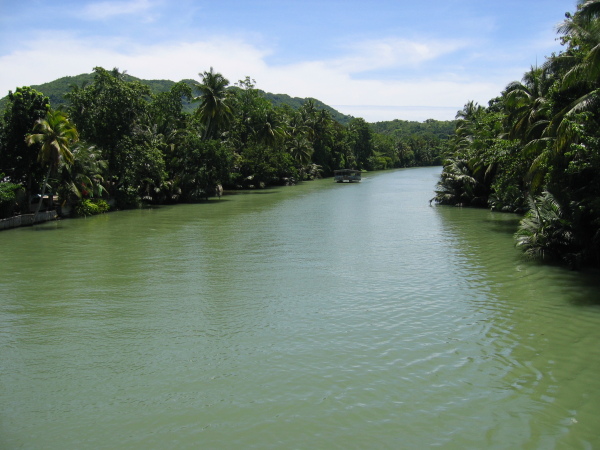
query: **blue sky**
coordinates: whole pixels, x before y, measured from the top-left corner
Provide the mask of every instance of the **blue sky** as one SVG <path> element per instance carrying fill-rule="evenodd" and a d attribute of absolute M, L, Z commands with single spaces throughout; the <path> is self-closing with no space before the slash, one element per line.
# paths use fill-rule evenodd
<path fill-rule="evenodd" d="M 398 119 L 423 121 L 428 118 L 450 121 L 468 100 L 483 104 L 500 93 L 509 82 L 520 79 L 525 71 L 562 47 L 557 40 L 556 25 L 564 19 L 564 12 L 575 10 L 576 0 L 394 0 L 247 1 L 161 0 L 117 0 L 103 1 L 81 0 L 0 0 L 0 97 L 19 86 L 40 84 L 65 76 L 91 72 L 95 66 L 125 70 L 130 74 L 144 79 L 199 79 L 198 74 L 212 67 L 234 83 L 249 76 L 256 81 L 256 87 L 271 92 L 319 99 L 345 113 L 364 118 L 369 122 Z"/>

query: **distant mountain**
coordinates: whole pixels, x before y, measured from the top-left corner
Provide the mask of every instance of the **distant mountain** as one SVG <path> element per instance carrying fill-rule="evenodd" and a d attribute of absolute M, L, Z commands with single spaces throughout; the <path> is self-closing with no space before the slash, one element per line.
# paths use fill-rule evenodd
<path fill-rule="evenodd" d="M 397 120 L 372 123 L 371 128 L 374 132 L 399 138 L 403 136 L 418 135 L 429 135 L 441 139 L 445 139 L 454 132 L 454 121 L 439 121 L 431 119 L 424 122 Z M 93 82 L 94 73 L 63 77 L 53 81 L 39 85 L 30 86 L 49 97 L 52 107 L 57 108 L 67 102 L 64 96 L 75 86 L 82 87 Z M 276 94 L 260 91 L 275 107 L 287 105 L 293 109 L 299 109 L 308 98 L 292 97 L 286 94 Z M 176 82 L 169 80 L 145 80 L 126 74 L 124 76 L 127 81 L 138 81 L 149 86 L 154 94 L 169 91 Z M 347 125 L 354 116 L 344 114 L 316 99 L 311 98 L 318 109 L 324 109 L 330 112 L 333 118 L 343 125 Z M 197 109 L 197 103 L 185 102 L 183 106 L 184 111 L 189 113 Z M 197 81 L 189 79 L 181 80 L 191 86 L 195 95 L 199 94 L 193 89 Z M 7 96 L 0 100 L 0 113 L 4 110 L 7 100 Z"/>
<path fill-rule="evenodd" d="M 429 119 L 423 122 L 409 121 L 397 119 L 390 121 L 377 122 L 371 124 L 371 129 L 376 133 L 387 135 L 397 138 L 406 137 L 416 135 L 433 137 L 444 140 L 454 133 L 456 121 L 440 121 L 433 119 Z"/>
<path fill-rule="evenodd" d="M 64 96 L 75 86 L 82 87 L 93 82 L 94 78 L 94 73 L 63 77 L 53 81 L 39 85 L 32 85 L 31 87 L 49 97 L 51 106 L 55 108 L 68 103 Z M 307 99 L 295 97 L 291 97 L 285 94 L 274 94 L 261 91 L 267 100 L 271 101 L 274 106 L 280 106 L 287 105 L 294 109 L 298 109 Z M 140 79 L 130 75 L 124 74 L 126 81 L 138 81 L 150 87 L 151 91 L 155 94 L 169 91 L 176 82 L 168 80 L 148 80 Z M 316 99 L 312 99 L 318 109 L 324 109 L 330 112 L 333 118 L 342 124 L 346 124 L 354 117 L 343 114 L 331 107 Z M 185 112 L 192 112 L 197 107 L 197 103 L 185 102 L 183 108 Z M 0 100 L 0 111 L 4 110 L 7 100 L 7 96 Z M 186 79 L 182 81 L 194 88 L 197 81 Z"/>
<path fill-rule="evenodd" d="M 353 117 L 353 116 L 344 114 L 329 106 L 317 99 L 311 98 L 306 98 L 292 97 L 286 94 L 275 94 L 262 91 L 266 99 L 270 101 L 275 107 L 279 106 L 288 105 L 294 109 L 298 109 L 308 100 L 313 100 L 317 109 L 324 109 L 330 112 L 333 119 L 344 125 L 348 124 Z"/>

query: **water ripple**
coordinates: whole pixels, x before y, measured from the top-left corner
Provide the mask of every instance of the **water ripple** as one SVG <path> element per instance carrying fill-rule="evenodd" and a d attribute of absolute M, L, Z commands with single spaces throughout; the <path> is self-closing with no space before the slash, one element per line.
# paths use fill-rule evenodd
<path fill-rule="evenodd" d="M 4 267 L 11 267 L 10 277 L 0 275 L 0 341 L 2 356 L 0 383 L 11 388 L 0 392 L 0 442 L 8 447 L 89 448 L 207 447 L 280 448 L 581 448 L 599 446 L 597 429 L 600 314 L 594 299 L 599 289 L 593 278 L 522 262 L 513 248 L 510 229 L 516 217 L 458 208 L 428 207 L 437 168 L 370 174 L 361 185 L 339 186 L 325 180 L 255 195 L 241 194 L 205 205 L 182 205 L 149 211 L 130 211 L 84 221 L 67 221 L 43 244 L 24 233 L 0 234 Z M 36 284 L 30 274 L 40 274 Z"/>

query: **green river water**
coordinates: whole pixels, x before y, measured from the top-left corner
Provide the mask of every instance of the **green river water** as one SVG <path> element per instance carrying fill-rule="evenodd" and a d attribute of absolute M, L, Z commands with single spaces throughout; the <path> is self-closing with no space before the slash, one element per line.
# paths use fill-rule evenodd
<path fill-rule="evenodd" d="M 481 210 L 428 206 L 441 168 L 419 168 L 367 174 L 361 184 L 336 184 L 330 179 L 304 183 L 299 186 L 228 195 L 205 203 L 111 213 L 93 218 L 68 220 L 0 232 L 0 448 L 4 449 L 351 448 L 545 449 L 600 448 L 600 284 L 596 272 L 574 272 L 524 261 L 512 243 L 518 216 Z"/>

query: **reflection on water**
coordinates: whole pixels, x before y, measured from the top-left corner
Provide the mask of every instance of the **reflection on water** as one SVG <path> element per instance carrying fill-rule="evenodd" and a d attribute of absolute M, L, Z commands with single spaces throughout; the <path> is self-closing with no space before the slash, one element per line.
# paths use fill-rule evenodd
<path fill-rule="evenodd" d="M 438 167 L 369 174 L 360 184 L 340 185 L 324 179 L 294 187 L 233 195 L 204 204 L 115 213 L 96 218 L 59 222 L 42 234 L 38 228 L 0 232 L 0 345 L 2 349 L 0 404 L 0 447 L 13 448 L 162 448 L 301 447 L 416 448 L 435 445 L 451 448 L 581 448 L 600 446 L 594 427 L 600 410 L 597 342 L 599 334 L 598 284 L 593 276 L 524 262 L 511 242 L 517 216 L 477 210 L 428 206 L 439 171 Z"/>

